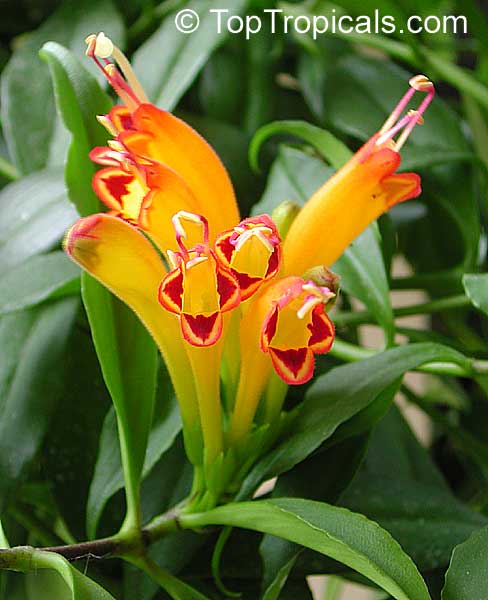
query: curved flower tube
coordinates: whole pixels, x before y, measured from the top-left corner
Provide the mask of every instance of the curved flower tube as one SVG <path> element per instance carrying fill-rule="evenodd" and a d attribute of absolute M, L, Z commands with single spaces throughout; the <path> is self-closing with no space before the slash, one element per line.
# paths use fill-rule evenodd
<path fill-rule="evenodd" d="M 435 93 L 433 84 L 423 76 L 416 76 L 410 80 L 410 89 L 401 100 L 381 129 L 332 177 L 309 199 L 290 227 L 283 248 L 285 275 L 302 274 L 312 267 L 318 265 L 330 266 L 344 251 L 351 242 L 373 221 L 396 204 L 418 196 L 421 192 L 420 177 L 414 173 L 395 174 L 402 161 L 399 152 L 415 125 L 422 122 L 422 116 Z M 427 96 L 416 111 L 410 111 L 403 118 L 398 119 L 416 91 L 425 92 Z M 327 243 L 319 244 L 315 241 L 323 238 L 325 233 Z M 392 139 L 399 131 L 403 131 L 396 142 Z"/>
<path fill-rule="evenodd" d="M 157 253 L 149 241 L 133 227 L 120 219 L 106 214 L 97 214 L 78 220 L 67 233 L 64 243 L 65 250 L 72 259 L 125 303 L 137 314 L 156 342 L 164 358 L 180 404 L 183 421 L 188 430 L 199 429 L 199 417 L 194 380 L 187 375 L 191 368 L 183 341 L 180 336 L 178 319 L 173 315 L 161 309 L 157 296 L 158 285 L 166 269 Z"/>
<path fill-rule="evenodd" d="M 87 37 L 87 53 L 102 71 L 125 105 L 111 110 L 109 114 L 98 118 L 115 138 L 117 150 L 125 151 L 138 166 L 157 163 L 178 175 L 184 182 L 196 204 L 182 206 L 178 208 L 205 214 L 209 222 L 210 240 L 215 238 L 216 233 L 234 226 L 240 219 L 233 188 L 225 167 L 208 143 L 191 127 L 173 115 L 149 103 L 130 65 L 124 55 L 105 35 L 101 33 Z M 161 200 L 169 211 L 164 224 L 168 228 L 171 215 L 176 212 L 170 198 L 161 195 L 152 198 L 152 205 Z M 124 74 L 124 78 L 110 58 L 116 63 Z M 146 224 L 146 230 L 152 235 L 150 224 Z M 166 187 L 159 188 L 164 192 Z M 163 211 L 157 208 L 162 216 Z"/>

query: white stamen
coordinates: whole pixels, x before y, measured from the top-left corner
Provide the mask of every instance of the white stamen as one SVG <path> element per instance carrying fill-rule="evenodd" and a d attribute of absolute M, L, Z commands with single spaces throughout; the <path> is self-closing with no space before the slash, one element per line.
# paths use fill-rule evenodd
<path fill-rule="evenodd" d="M 167 260 L 171 268 L 174 269 L 178 267 L 179 265 L 180 260 L 179 259 L 179 255 L 175 252 L 169 249 L 168 249 L 166 253 L 167 257 Z"/>
<path fill-rule="evenodd" d="M 413 77 L 409 80 L 409 85 L 417 91 L 430 91 L 433 87 L 433 83 L 424 75 L 420 74 Z"/>
<path fill-rule="evenodd" d="M 186 211 L 178 211 L 172 218 L 173 225 L 175 230 L 177 234 L 181 239 L 187 239 L 186 231 L 183 225 L 182 221 L 185 220 L 199 225 L 204 229 L 204 224 L 200 216 Z"/>
<path fill-rule="evenodd" d="M 116 140 L 109 140 L 108 139 L 107 144 L 110 148 L 116 152 L 124 153 L 127 151 L 126 150 L 122 144 Z"/>
<path fill-rule="evenodd" d="M 322 302 L 321 298 L 314 296 L 308 296 L 305 301 L 301 308 L 297 312 L 297 316 L 299 319 L 303 319 L 314 307 Z"/>
<path fill-rule="evenodd" d="M 235 243 L 235 250 L 238 251 L 243 247 L 243 245 L 253 237 L 256 237 L 266 248 L 271 254 L 274 250 L 274 246 L 269 239 L 266 234 L 271 234 L 272 230 L 268 227 L 264 226 L 259 226 L 247 230 L 240 234 Z"/>
<path fill-rule="evenodd" d="M 196 257 L 192 259 L 186 263 L 186 268 L 189 269 L 208 260 L 208 256 L 196 256 Z"/>
<path fill-rule="evenodd" d="M 325 303 L 336 296 L 336 294 L 326 287 L 321 287 L 312 282 L 308 282 L 302 285 L 302 290 L 318 298 L 321 302 Z"/>
<path fill-rule="evenodd" d="M 98 122 L 114 137 L 118 135 L 118 132 L 109 118 L 105 115 L 99 115 L 96 117 Z"/>

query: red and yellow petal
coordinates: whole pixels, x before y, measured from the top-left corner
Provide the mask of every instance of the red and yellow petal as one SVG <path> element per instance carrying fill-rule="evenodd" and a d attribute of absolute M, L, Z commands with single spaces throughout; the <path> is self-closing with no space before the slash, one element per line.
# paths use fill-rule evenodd
<path fill-rule="evenodd" d="M 120 137 L 121 142 L 133 153 L 161 163 L 174 170 L 186 181 L 199 203 L 199 213 L 208 216 L 211 232 L 211 240 L 219 232 L 235 225 L 239 220 L 239 214 L 232 184 L 225 168 L 212 148 L 193 128 L 169 113 L 149 104 L 141 104 L 133 114 L 134 125 L 138 132 L 123 132 Z"/>
<path fill-rule="evenodd" d="M 112 107 L 108 115 L 111 122 L 115 128 L 119 133 L 123 131 L 130 130 L 134 129 L 134 125 L 131 113 L 127 107 L 123 105 L 117 105 Z"/>
<path fill-rule="evenodd" d="M 166 274 L 161 282 L 158 291 L 158 295 L 159 301 L 164 308 L 171 312 L 179 315 L 182 310 L 183 284 L 183 273 L 181 268 L 177 268 Z"/>
<path fill-rule="evenodd" d="M 98 171 L 93 177 L 92 184 L 94 190 L 98 197 L 111 209 L 119 212 L 121 217 L 131 222 L 137 223 L 145 197 L 149 190 L 142 180 L 132 171 L 126 171 L 120 168 L 114 167 L 108 167 Z"/>
<path fill-rule="evenodd" d="M 219 296 L 219 300 L 220 310 L 223 312 L 229 311 L 238 306 L 241 300 L 241 294 L 238 282 L 232 273 L 217 266 L 217 289 Z"/>
<path fill-rule="evenodd" d="M 182 210 L 194 213 L 197 207 L 197 201 L 191 190 L 186 183 L 177 173 L 162 165 L 149 165 L 143 168 L 149 192 L 143 200 L 139 217 L 139 226 L 147 232 L 161 251 L 165 253 L 169 250 L 178 251 L 172 219 L 174 214 Z"/>
<path fill-rule="evenodd" d="M 309 323 L 308 328 L 311 334 L 308 345 L 311 350 L 316 354 L 321 354 L 329 352 L 334 340 L 335 332 L 334 325 L 328 316 L 324 311 L 323 305 L 317 305 L 312 311 L 311 323 Z"/>
<path fill-rule="evenodd" d="M 278 375 L 287 383 L 291 385 L 297 385 L 305 383 L 310 380 L 313 375 L 315 363 L 313 351 L 309 348 L 288 349 L 284 350 L 270 347 L 269 352 L 273 365 Z"/>
<path fill-rule="evenodd" d="M 280 239 L 275 225 L 267 214 L 243 220 L 238 226 L 219 235 L 215 242 L 215 252 L 220 261 L 235 275 L 240 287 L 242 300 L 246 300 L 254 294 L 263 282 L 275 276 L 279 270 L 281 257 L 280 244 Z"/>
<path fill-rule="evenodd" d="M 223 325 L 223 320 L 221 312 L 216 312 L 209 315 L 198 314 L 192 315 L 185 313 L 181 313 L 180 319 L 181 323 L 181 329 L 185 340 L 192 345 L 203 347 L 214 345 L 219 339 L 222 333 Z"/>

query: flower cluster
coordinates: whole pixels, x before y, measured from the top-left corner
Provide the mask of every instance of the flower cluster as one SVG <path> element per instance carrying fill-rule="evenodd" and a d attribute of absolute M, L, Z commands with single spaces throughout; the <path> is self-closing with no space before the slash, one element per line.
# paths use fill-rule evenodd
<path fill-rule="evenodd" d="M 79 220 L 67 234 L 65 248 L 71 257 L 134 310 L 156 340 L 167 365 L 180 404 L 188 454 L 194 464 L 204 464 L 208 480 L 208 465 L 221 461 L 228 450 L 248 442 L 261 424 L 271 428 L 280 415 L 286 387 L 276 385 L 276 375 L 287 384 L 303 384 L 313 376 L 315 354 L 328 353 L 334 341 L 334 327 L 326 312 L 338 289 L 328 268 L 360 232 L 392 205 L 420 194 L 420 179 L 415 173 L 395 173 L 400 164 L 399 150 L 435 94 L 433 84 L 421 75 L 410 80 L 410 88 L 381 129 L 302 208 L 281 240 L 278 226 L 268 214 L 241 220 L 232 186 L 224 166 L 210 146 L 191 127 L 173 115 L 150 104 L 124 55 L 101 33 L 87 38 L 88 52 L 124 103 L 98 119 L 113 137 L 105 147 L 92 149 L 91 159 L 102 167 L 94 176 L 93 189 L 110 211 Z M 416 90 L 427 94 L 418 109 L 402 115 Z"/>

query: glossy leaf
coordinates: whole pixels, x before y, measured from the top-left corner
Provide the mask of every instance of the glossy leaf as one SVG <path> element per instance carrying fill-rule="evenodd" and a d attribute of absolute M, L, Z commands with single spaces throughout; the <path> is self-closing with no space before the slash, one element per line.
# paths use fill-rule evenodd
<path fill-rule="evenodd" d="M 34 256 L 24 262 L 19 266 L 13 268 L 5 273 L 0 281 L 0 315 L 25 309 L 50 299 L 79 293 L 79 269 L 66 256 L 64 252 L 57 251 L 47 254 Z"/>
<path fill-rule="evenodd" d="M 63 359 L 70 330 L 77 312 L 79 303 L 76 299 L 65 299 L 49 305 L 35 313 L 21 312 L 3 318 L 0 322 L 0 332 L 2 355 L 0 363 L 0 416 L 0 506 L 4 506 L 10 493 L 39 448 L 47 428 L 51 414 L 62 397 L 64 378 Z"/>
<path fill-rule="evenodd" d="M 351 157 L 352 153 L 341 141 L 328 131 L 312 125 L 303 121 L 278 121 L 266 125 L 257 131 L 250 146 L 249 153 L 251 165 L 256 169 L 258 168 L 258 157 L 259 151 L 263 143 L 271 136 L 287 134 L 295 136 L 311 144 L 330 165 L 336 169 L 344 165 Z"/>
<path fill-rule="evenodd" d="M 318 451 L 286 473 L 279 477 L 273 490 L 272 496 L 276 498 L 283 497 L 293 497 L 311 499 L 336 504 L 338 499 L 350 483 L 357 471 L 365 453 L 368 440 L 367 434 L 350 438 L 322 451 Z M 260 545 L 260 552 L 263 562 L 264 577 L 263 577 L 266 594 L 271 594 L 270 599 L 283 586 L 292 568 L 303 549 L 296 545 L 283 539 L 269 535 L 265 535 Z"/>
<path fill-rule="evenodd" d="M 42 449 L 44 476 L 49 483 L 49 488 L 56 505 L 56 511 L 63 519 L 74 538 L 78 540 L 88 539 L 85 523 L 85 515 L 89 488 L 96 461 L 100 434 L 104 417 L 111 403 L 109 394 L 105 386 L 92 340 L 89 334 L 87 323 L 83 321 L 72 333 L 68 342 L 70 351 L 66 353 L 66 380 L 63 392 L 63 401 L 59 403 L 51 421 Z"/>
<path fill-rule="evenodd" d="M 11 157 L 21 173 L 30 173 L 51 164 L 63 164 L 65 156 L 67 138 L 55 117 L 54 99 L 48 69 L 39 58 L 38 52 L 44 43 L 53 40 L 68 47 L 81 57 L 84 52 L 84 39 L 88 34 L 102 30 L 120 44 L 122 36 L 122 22 L 111 0 L 87 0 L 79 1 L 71 0 L 66 2 L 37 30 L 19 42 L 2 76 L 1 98 L 2 112 L 2 119 Z"/>
<path fill-rule="evenodd" d="M 116 410 L 128 505 L 128 519 L 134 523 L 139 517 L 139 485 L 145 458 L 147 443 L 153 415 L 158 357 L 155 344 L 134 313 L 117 299 L 109 294 L 100 284 L 84 274 L 82 278 L 82 295 L 89 321 L 92 334 L 105 382 L 112 398 Z"/>
<path fill-rule="evenodd" d="M 159 28 L 135 53 L 133 62 L 135 71 L 150 100 L 165 110 L 172 110 L 203 67 L 210 55 L 226 39 L 225 29 L 218 33 L 217 16 L 209 11 L 213 9 L 223 9 L 218 0 L 193 0 L 185 5 L 185 9 L 195 11 L 199 17 L 199 27 L 192 34 L 182 33 L 175 27 L 175 13 L 167 16 Z M 225 8 L 229 10 L 229 15 L 238 15 L 245 10 L 247 0 L 227 0 Z"/>
<path fill-rule="evenodd" d="M 443 477 L 431 460 L 427 452 L 419 443 L 398 410 L 394 406 L 391 411 L 374 429 L 365 460 L 352 484 L 341 499 L 341 504 L 374 520 L 389 531 L 422 570 L 431 570 L 446 565 L 454 546 L 466 539 L 469 535 L 487 522 L 486 518 L 465 505 L 453 495 Z"/>
<path fill-rule="evenodd" d="M 106 416 L 100 440 L 99 453 L 91 486 L 87 508 L 87 528 L 89 536 L 95 537 L 98 523 L 104 509 L 109 499 L 124 486 L 124 479 L 117 434 L 117 426 L 115 413 L 112 409 Z M 142 477 L 145 478 L 160 458 L 172 445 L 181 428 L 181 422 L 176 400 L 172 394 L 166 396 L 160 388 L 158 394 L 159 403 L 155 412 L 153 425 L 149 436 Z"/>
<path fill-rule="evenodd" d="M 78 216 L 72 204 L 67 199 L 61 170 L 45 170 L 36 173 L 9 184 L 0 191 L 0 271 L 5 271 L 12 268 L 27 259 L 54 246 L 62 237 L 67 229 Z"/>
<path fill-rule="evenodd" d="M 302 206 L 311 195 L 335 172 L 320 160 L 296 149 L 282 145 L 279 149 L 277 157 L 272 165 L 266 188 L 260 200 L 254 206 L 251 212 L 255 215 L 266 213 L 270 214 L 282 201 L 291 201 Z"/>
<path fill-rule="evenodd" d="M 391 62 L 351 55 L 342 58 L 334 65 L 327 81 L 329 93 L 324 96 L 327 121 L 339 130 L 365 141 L 380 128 L 383 122 L 405 92 L 408 80 L 411 75 Z M 452 111 L 439 97 L 429 107 L 423 127 L 416 128 L 402 152 L 405 161 L 410 161 L 410 156 L 414 157 L 418 166 L 423 159 L 432 160 L 433 151 L 459 151 L 466 152 L 468 148 L 458 120 Z M 362 109 L 357 111 L 358 101 Z"/>
<path fill-rule="evenodd" d="M 429 600 L 430 596 L 423 580 L 415 565 L 391 536 L 375 523 L 356 513 L 323 503 L 300 499 L 278 499 L 274 500 L 249 502 L 226 505 L 201 514 L 182 516 L 182 522 L 187 526 L 198 527 L 212 525 L 222 525 L 242 527 L 271 534 L 299 544 L 339 561 L 362 574 L 388 592 L 397 600 Z"/>
<path fill-rule="evenodd" d="M 288 577 L 298 557 L 298 553 L 302 550 L 298 550 L 285 564 L 281 566 L 273 580 L 266 589 L 262 597 L 262 600 L 279 600 L 281 592 L 286 583 Z"/>
<path fill-rule="evenodd" d="M 72 135 L 65 173 L 66 181 L 70 198 L 82 217 L 99 211 L 99 202 L 91 187 L 91 177 L 95 172 L 95 166 L 89 158 L 88 154 L 93 147 L 106 144 L 108 134 L 96 119 L 96 115 L 108 113 L 112 104 L 95 79 L 67 49 L 57 43 L 49 42 L 43 46 L 40 55 L 48 63 L 53 81 L 58 110 L 66 127 Z"/>
<path fill-rule="evenodd" d="M 488 274 L 465 274 L 463 277 L 463 283 L 466 294 L 470 299 L 474 306 L 483 312 L 488 315 Z"/>
<path fill-rule="evenodd" d="M 347 250 L 333 266 L 333 270 L 341 276 L 341 285 L 344 290 L 362 301 L 376 318 L 385 331 L 386 345 L 391 345 L 393 341 L 395 332 L 393 313 L 390 297 L 388 279 L 380 244 L 381 244 L 378 228 L 374 225 L 369 227 L 357 238 L 351 244 Z"/>
<path fill-rule="evenodd" d="M 484 600 L 488 594 L 488 556 L 486 551 L 488 546 L 488 526 L 472 534 L 469 539 L 455 548 L 451 560 L 450 565 L 445 577 L 445 585 L 442 592 L 442 600 Z"/>
<path fill-rule="evenodd" d="M 338 367 L 317 378 L 307 392 L 301 409 L 291 426 L 287 439 L 275 448 L 254 467 L 244 482 L 239 497 L 251 494 L 260 482 L 290 469 L 309 455 L 334 433 L 337 427 L 368 406 L 388 387 L 406 372 L 430 361 L 449 361 L 463 365 L 467 364 L 467 359 L 457 352 L 447 347 L 435 344 L 412 344 L 392 349 L 362 361 Z"/>
<path fill-rule="evenodd" d="M 69 589 L 71 600 L 115 600 L 113 596 L 88 577 L 84 575 L 68 562 L 65 558 L 58 554 L 27 548 L 25 551 L 24 563 L 20 570 L 30 571 L 40 569 L 52 569 L 60 575 Z"/>

